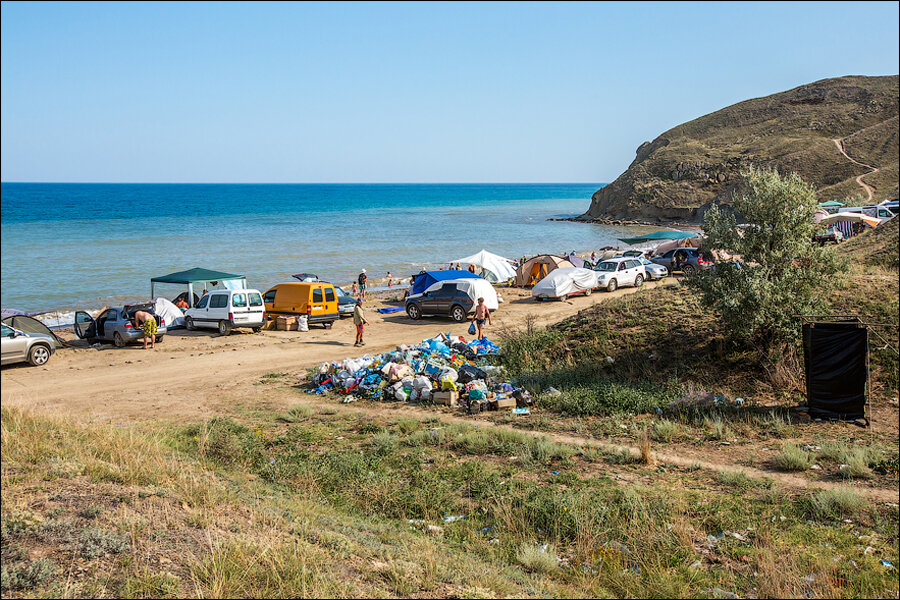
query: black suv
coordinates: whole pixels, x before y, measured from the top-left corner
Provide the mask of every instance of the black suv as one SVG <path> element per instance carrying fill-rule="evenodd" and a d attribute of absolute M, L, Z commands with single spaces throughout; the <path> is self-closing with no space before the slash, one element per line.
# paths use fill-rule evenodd
<path fill-rule="evenodd" d="M 409 317 L 415 320 L 424 315 L 431 315 L 450 316 L 455 322 L 462 322 L 466 320 L 469 312 L 473 308 L 474 303 L 468 294 L 458 289 L 455 283 L 449 282 L 444 284 L 438 289 L 426 292 L 418 296 L 408 299 L 406 303 L 406 311 Z"/>

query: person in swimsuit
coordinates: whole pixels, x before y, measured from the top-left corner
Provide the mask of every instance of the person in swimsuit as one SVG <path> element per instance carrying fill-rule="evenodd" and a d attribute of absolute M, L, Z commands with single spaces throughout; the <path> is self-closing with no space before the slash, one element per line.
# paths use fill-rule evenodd
<path fill-rule="evenodd" d="M 488 308 L 484 303 L 484 297 L 479 297 L 478 299 L 474 317 L 477 330 L 477 336 L 479 340 L 484 338 L 483 328 L 484 330 L 485 321 L 492 325 L 492 321 L 491 314 Z"/>
<path fill-rule="evenodd" d="M 143 348 L 147 350 L 147 343 L 148 337 L 151 341 L 151 349 L 155 349 L 155 341 L 157 330 L 157 323 L 155 317 L 151 314 L 147 312 L 138 310 L 134 315 L 135 325 L 143 330 Z"/>

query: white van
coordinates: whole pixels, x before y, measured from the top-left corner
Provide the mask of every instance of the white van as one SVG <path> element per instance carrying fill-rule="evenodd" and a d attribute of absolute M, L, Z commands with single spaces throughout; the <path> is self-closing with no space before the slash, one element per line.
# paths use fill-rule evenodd
<path fill-rule="evenodd" d="M 236 327 L 251 328 L 255 334 L 263 328 L 265 321 L 265 309 L 261 293 L 254 289 L 235 289 L 233 290 L 214 290 L 202 296 L 195 306 L 184 311 L 185 319 L 185 325 L 188 330 L 193 330 L 199 327 L 217 329 L 221 335 L 226 336 Z"/>

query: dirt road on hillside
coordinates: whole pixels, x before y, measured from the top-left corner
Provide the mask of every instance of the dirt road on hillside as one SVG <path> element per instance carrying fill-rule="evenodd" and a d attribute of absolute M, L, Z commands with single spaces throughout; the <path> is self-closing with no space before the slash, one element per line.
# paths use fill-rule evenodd
<path fill-rule="evenodd" d="M 843 141 L 840 139 L 833 139 L 833 141 L 842 155 L 852 163 L 872 170 L 870 172 L 859 176 L 855 178 L 856 182 L 866 191 L 868 197 L 867 199 L 867 203 L 871 204 L 873 200 L 874 194 L 873 189 L 863 181 L 863 177 L 877 172 L 879 169 L 870 165 L 859 162 L 849 156 L 845 151 L 843 145 Z"/>
<path fill-rule="evenodd" d="M 146 419 L 185 421 L 208 417 L 229 398 L 236 399 L 251 392 L 261 376 L 273 372 L 301 373 L 318 363 L 390 350 L 401 344 L 414 344 L 443 332 L 467 336 L 468 322 L 459 324 L 448 319 L 430 318 L 413 321 L 403 313 L 380 315 L 373 310 L 378 304 L 367 305 L 368 321 L 365 349 L 353 348 L 354 329 L 350 319 L 340 320 L 330 331 L 314 325 L 309 332 L 266 331 L 256 334 L 239 330 L 226 337 L 207 331 L 176 331 L 168 334 L 155 350 L 144 351 L 139 344 L 120 349 L 107 344 L 98 350 L 79 341 L 77 347 L 58 351 L 46 366 L 38 368 L 23 365 L 4 367 L 0 376 L 3 406 L 15 406 L 72 418 L 81 422 L 101 421 L 124 423 Z M 537 326 L 553 323 L 591 305 L 637 292 L 638 288 L 624 288 L 612 293 L 596 292 L 589 297 L 579 296 L 564 302 L 534 302 L 528 290 L 505 288 L 499 290 L 506 300 L 494 315 L 494 326 L 488 328 L 487 336 L 495 338 L 499 328 L 523 328 L 527 315 L 534 315 Z M 655 283 L 646 283 L 642 293 L 651 293 Z"/>

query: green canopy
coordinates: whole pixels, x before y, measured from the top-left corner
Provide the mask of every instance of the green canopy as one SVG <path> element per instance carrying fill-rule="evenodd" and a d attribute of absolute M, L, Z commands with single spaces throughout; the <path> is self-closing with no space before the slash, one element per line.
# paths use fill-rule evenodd
<path fill-rule="evenodd" d="M 190 302 L 193 297 L 193 284 L 200 282 L 204 283 L 209 282 L 216 282 L 234 280 L 240 280 L 244 281 L 237 287 L 246 287 L 245 276 L 210 270 L 197 267 L 192 269 L 163 276 L 157 277 L 151 279 L 151 298 L 155 297 L 155 283 L 180 284 L 188 285 L 188 296 Z"/>
<path fill-rule="evenodd" d="M 820 207 L 825 208 L 842 207 L 846 205 L 839 201 L 832 200 L 817 204 Z"/>
<path fill-rule="evenodd" d="M 689 232 L 673 230 L 669 230 L 667 231 L 659 231 L 641 236 L 630 238 L 618 238 L 623 242 L 630 245 L 648 242 L 666 240 L 675 240 L 695 237 L 699 237 L 699 234 Z"/>
<path fill-rule="evenodd" d="M 199 268 L 199 267 L 180 272 L 172 273 L 168 275 L 152 278 L 151 282 L 179 284 L 237 279 L 243 279 L 245 276 Z"/>

